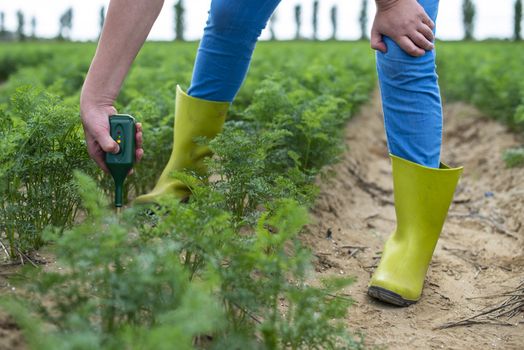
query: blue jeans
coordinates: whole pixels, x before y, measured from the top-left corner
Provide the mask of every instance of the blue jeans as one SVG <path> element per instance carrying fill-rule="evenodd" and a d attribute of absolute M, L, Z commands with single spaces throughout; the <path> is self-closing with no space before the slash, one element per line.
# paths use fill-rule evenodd
<path fill-rule="evenodd" d="M 194 69 L 191 85 L 188 91 L 189 95 L 195 97 L 213 101 L 232 102 L 245 78 L 258 38 L 278 4 L 281 0 L 212 0 L 208 18 L 203 37 L 199 47 Z"/>
<path fill-rule="evenodd" d="M 387 53 L 377 53 L 377 67 L 383 104 L 384 118 L 389 151 L 395 155 L 422 165 L 435 168 L 439 166 L 442 137 L 442 109 L 435 65 L 435 51 L 427 52 L 423 57 L 411 57 L 390 39 L 386 37 Z M 233 101 L 246 75 L 257 40 L 280 0 L 212 0 L 208 20 L 198 52 L 190 88 L 188 94 L 195 97 L 215 101 Z M 418 0 L 432 19 L 436 22 L 439 0 Z"/>
<path fill-rule="evenodd" d="M 435 51 L 431 51 L 420 57 L 413 57 L 404 52 L 399 46 L 386 36 L 385 41 L 388 49 L 387 53 L 377 52 L 377 68 L 382 99 L 385 126 L 389 151 L 397 156 L 425 166 L 439 168 L 442 137 L 442 108 L 435 63 Z M 418 0 L 430 17 L 436 22 L 439 0 Z"/>

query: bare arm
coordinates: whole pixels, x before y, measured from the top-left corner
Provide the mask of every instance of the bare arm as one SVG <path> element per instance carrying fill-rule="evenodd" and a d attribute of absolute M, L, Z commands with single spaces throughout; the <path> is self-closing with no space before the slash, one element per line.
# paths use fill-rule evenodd
<path fill-rule="evenodd" d="M 89 154 L 104 171 L 108 171 L 104 161 L 104 152 L 118 153 L 118 144 L 109 136 L 109 129 L 108 116 L 115 114 L 117 110 L 113 106 L 125 78 L 133 61 L 141 48 L 162 8 L 164 0 L 111 0 L 102 34 L 95 54 L 82 89 L 80 104 L 81 115 Z M 139 161 L 143 155 L 142 144 L 142 130 L 141 125 L 137 125 L 136 144 L 136 157 Z"/>
<path fill-rule="evenodd" d="M 433 49 L 434 36 L 432 31 L 435 25 L 422 6 L 415 0 L 376 0 L 377 10 L 371 33 L 371 47 L 382 52 L 387 52 L 387 48 L 382 36 L 386 35 L 396 42 L 405 52 L 413 56 L 420 56 Z"/>

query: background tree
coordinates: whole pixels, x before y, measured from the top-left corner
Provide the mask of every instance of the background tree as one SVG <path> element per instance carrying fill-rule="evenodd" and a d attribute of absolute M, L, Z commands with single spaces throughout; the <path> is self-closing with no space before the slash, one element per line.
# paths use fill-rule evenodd
<path fill-rule="evenodd" d="M 36 30 L 37 22 L 36 17 L 33 16 L 31 19 L 31 38 L 34 39 L 36 38 Z"/>
<path fill-rule="evenodd" d="M 18 39 L 21 41 L 24 41 L 25 39 L 25 35 L 24 30 L 25 20 L 23 12 L 20 10 L 18 10 L 16 14 L 17 16 L 17 31 L 16 31 Z"/>
<path fill-rule="evenodd" d="M 277 20 L 277 15 L 276 10 L 270 18 L 269 22 L 270 40 L 274 41 L 276 40 L 276 36 L 275 29 L 274 27 Z"/>
<path fill-rule="evenodd" d="M 360 14 L 359 19 L 360 27 L 361 31 L 361 35 L 360 39 L 363 40 L 367 40 L 368 38 L 367 32 L 368 16 L 367 14 L 368 2 L 367 0 L 362 0 L 362 5 Z"/>
<path fill-rule="evenodd" d="M 0 35 L 1 35 L 5 34 L 6 30 L 5 29 L 5 14 L 4 12 L 0 12 Z"/>
<path fill-rule="evenodd" d="M 319 2 L 318 0 L 314 0 L 313 5 L 313 15 L 312 19 L 313 33 L 313 40 L 318 40 L 318 18 Z"/>
<path fill-rule="evenodd" d="M 523 9 L 522 4 L 522 0 L 516 0 L 514 10 L 514 38 L 516 41 L 520 41 L 522 39 L 521 34 L 522 11 Z"/>
<path fill-rule="evenodd" d="M 183 0 L 179 0 L 174 6 L 175 18 L 175 40 L 180 41 L 184 41 L 185 21 L 184 17 L 185 15 L 185 9 L 184 5 Z"/>
<path fill-rule="evenodd" d="M 301 5 L 296 5 L 295 8 L 295 14 L 296 30 L 295 39 L 298 40 L 301 38 L 301 17 L 302 9 Z"/>
<path fill-rule="evenodd" d="M 338 9 L 336 5 L 334 5 L 331 9 L 331 15 L 332 31 L 332 35 L 331 39 L 333 40 L 336 40 L 338 29 Z"/>
<path fill-rule="evenodd" d="M 473 38 L 474 27 L 474 23 L 476 12 L 475 6 L 472 0 L 464 0 L 462 5 L 463 19 L 464 33 L 465 31 L 464 38 L 466 40 L 472 40 Z"/>
<path fill-rule="evenodd" d="M 66 39 L 70 40 L 71 30 L 72 30 L 73 14 L 73 9 L 70 7 L 69 9 L 65 11 L 63 15 L 60 18 L 59 30 L 58 39 L 62 40 Z"/>
<path fill-rule="evenodd" d="M 99 27 L 100 25 L 99 37 L 100 37 L 102 32 L 105 21 L 105 6 L 101 6 L 99 14 Z"/>

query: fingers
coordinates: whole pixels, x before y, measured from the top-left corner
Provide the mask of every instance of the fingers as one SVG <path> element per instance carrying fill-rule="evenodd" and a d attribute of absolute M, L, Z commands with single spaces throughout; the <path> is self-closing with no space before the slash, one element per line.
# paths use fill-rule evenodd
<path fill-rule="evenodd" d="M 144 152 L 142 148 L 137 148 L 135 152 L 135 160 L 137 163 L 140 162 L 143 156 Z M 129 175 L 135 174 L 134 173 L 134 169 L 131 169 L 128 174 Z"/>
<path fill-rule="evenodd" d="M 89 152 L 91 157 L 96 163 L 105 173 L 109 173 L 109 170 L 105 162 L 105 152 L 99 147 L 94 146 L 96 147 L 96 149 Z"/>
<path fill-rule="evenodd" d="M 422 22 L 428 26 L 432 31 L 435 29 L 435 24 L 433 20 L 424 12 L 424 13 L 422 17 Z"/>
<path fill-rule="evenodd" d="M 434 46 L 432 42 L 430 41 L 423 35 L 419 32 L 412 33 L 414 34 L 409 35 L 409 37 L 414 44 L 420 48 L 429 51 L 433 50 Z"/>
<path fill-rule="evenodd" d="M 106 130 L 100 130 L 94 135 L 96 141 L 100 146 L 100 147 L 104 152 L 116 154 L 119 150 L 119 146 L 110 135 L 108 131 Z"/>
<path fill-rule="evenodd" d="M 435 40 L 433 31 L 427 25 L 423 24 L 421 24 L 417 29 L 419 33 L 421 33 L 425 38 L 431 42 L 435 42 L 433 41 Z"/>
<path fill-rule="evenodd" d="M 136 127 L 136 133 L 135 138 L 136 142 L 135 159 L 137 163 L 140 162 L 143 156 L 144 152 L 142 148 L 143 142 L 143 133 L 142 124 L 137 122 Z M 134 173 L 134 169 L 131 169 L 128 174 L 129 175 L 133 175 Z"/>
<path fill-rule="evenodd" d="M 140 162 L 143 156 L 144 152 L 142 148 L 143 144 L 143 139 L 142 124 L 137 122 L 136 127 L 136 133 L 135 137 L 136 141 L 136 145 L 135 156 L 136 162 Z"/>
<path fill-rule="evenodd" d="M 384 41 L 383 40 L 382 36 L 377 30 L 373 28 L 371 32 L 371 36 L 370 41 L 372 50 L 373 49 L 385 53 L 387 52 L 387 47 Z"/>
<path fill-rule="evenodd" d="M 137 123 L 136 126 L 136 135 L 135 133 L 136 147 L 137 149 L 142 148 L 143 142 L 143 136 L 142 127 L 141 123 Z"/>
<path fill-rule="evenodd" d="M 136 161 L 139 162 L 140 162 L 143 156 L 144 152 L 142 148 L 138 148 L 140 149 L 137 149 L 135 153 Z"/>
<path fill-rule="evenodd" d="M 425 50 L 417 46 L 410 38 L 406 36 L 403 36 L 396 40 L 398 45 L 408 54 L 416 57 L 421 56 L 425 54 Z"/>

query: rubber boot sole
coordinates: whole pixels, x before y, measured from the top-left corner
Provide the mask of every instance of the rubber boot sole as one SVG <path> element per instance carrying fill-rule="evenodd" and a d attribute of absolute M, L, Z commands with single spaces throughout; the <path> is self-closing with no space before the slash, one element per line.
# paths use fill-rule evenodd
<path fill-rule="evenodd" d="M 396 305 L 397 306 L 406 307 L 416 303 L 418 301 L 408 300 L 403 298 L 398 294 L 383 288 L 374 286 L 368 287 L 368 295 L 374 298 L 390 304 Z"/>

